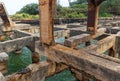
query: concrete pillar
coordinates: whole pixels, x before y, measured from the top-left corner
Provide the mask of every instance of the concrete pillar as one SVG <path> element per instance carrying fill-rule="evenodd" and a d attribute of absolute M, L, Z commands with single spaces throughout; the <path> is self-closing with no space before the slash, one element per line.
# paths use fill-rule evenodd
<path fill-rule="evenodd" d="M 115 52 L 115 57 L 119 58 L 117 57 L 119 57 L 120 49 L 120 33 L 119 35 L 120 32 L 118 32 L 117 37 L 116 35 L 115 43 L 113 48 Z"/>
<path fill-rule="evenodd" d="M 41 35 L 40 33 L 41 37 L 40 35 L 41 39 L 40 38 L 41 42 L 47 45 L 51 45 L 54 44 L 54 40 L 53 29 L 53 17 L 54 13 L 52 13 L 56 11 L 54 10 L 55 8 L 54 4 L 55 5 L 56 4 L 56 0 L 39 0 L 40 4 L 40 19 L 41 17 L 40 22 L 40 26 L 41 24 L 40 29 L 40 31 Z"/>

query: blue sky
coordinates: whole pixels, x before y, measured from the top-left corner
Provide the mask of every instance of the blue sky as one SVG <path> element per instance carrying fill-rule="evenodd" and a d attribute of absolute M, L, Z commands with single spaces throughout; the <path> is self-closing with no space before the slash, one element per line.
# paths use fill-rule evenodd
<path fill-rule="evenodd" d="M 21 8 L 27 4 L 32 3 L 38 3 L 38 0 L 1 0 L 2 3 L 3 1 L 5 5 L 7 10 L 10 15 L 13 14 L 17 13 L 16 12 L 17 10 L 18 12 Z M 60 0 L 60 4 L 64 6 L 68 6 L 68 0 Z"/>

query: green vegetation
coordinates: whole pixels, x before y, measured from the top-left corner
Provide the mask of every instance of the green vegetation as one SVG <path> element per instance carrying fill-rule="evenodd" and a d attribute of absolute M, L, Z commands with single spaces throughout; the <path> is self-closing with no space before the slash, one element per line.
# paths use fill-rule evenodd
<path fill-rule="evenodd" d="M 82 7 L 81 9 L 72 7 L 61 7 L 58 11 L 57 9 L 57 13 L 56 18 L 62 18 L 60 17 L 65 18 L 82 18 L 86 17 L 86 14 L 82 13 L 81 14 Z"/>
<path fill-rule="evenodd" d="M 88 7 L 87 4 L 87 0 L 77 0 L 73 2 L 70 2 L 72 0 L 69 0 L 69 4 L 71 5 L 68 7 L 62 7 L 59 3 L 58 1 L 57 8 L 56 18 L 83 18 L 87 17 L 87 11 Z M 107 0 L 100 5 L 100 10 L 99 17 L 111 17 L 115 15 L 119 15 L 120 13 L 120 4 L 119 6 L 120 0 Z M 39 19 L 38 12 L 39 14 L 38 4 L 32 3 L 30 4 L 28 4 L 25 6 L 19 11 L 14 15 L 10 17 L 13 19 Z"/>
<path fill-rule="evenodd" d="M 38 4 L 34 3 L 30 3 L 32 4 L 28 4 L 21 9 L 21 10 L 17 12 L 17 14 L 26 13 L 32 15 L 37 15 L 39 13 Z"/>
<path fill-rule="evenodd" d="M 33 19 L 39 19 L 39 15 L 32 15 L 25 13 L 21 13 L 17 14 L 19 13 L 16 14 L 11 16 L 11 17 L 14 21 L 15 18 L 17 20 L 22 19 L 26 20 Z"/>
<path fill-rule="evenodd" d="M 102 17 L 111 17 L 115 15 L 119 15 L 120 13 L 120 4 L 119 6 L 120 0 L 107 0 L 103 2 L 100 6 L 100 11 L 99 16 Z M 83 8 L 81 6 L 79 7 L 78 5 L 82 5 L 80 4 L 85 5 L 87 4 L 87 0 L 76 0 L 75 2 L 71 2 L 70 5 L 70 7 L 76 6 L 78 8 Z M 86 10 L 87 6 L 82 9 L 85 10 Z"/>
<path fill-rule="evenodd" d="M 108 0 L 103 3 L 102 4 L 101 6 L 100 4 L 100 14 L 102 13 L 106 13 L 104 12 L 115 15 L 120 15 L 120 4 L 119 6 L 120 0 Z"/>
<path fill-rule="evenodd" d="M 25 6 L 19 11 L 15 14 L 10 17 L 13 19 L 25 19 L 23 20 L 32 19 L 39 19 L 39 17 L 38 12 L 39 14 L 38 4 L 32 3 L 30 4 L 28 4 Z"/>
<path fill-rule="evenodd" d="M 99 17 L 113 17 L 114 15 L 109 13 L 103 12 L 105 13 L 101 13 L 100 12 Z"/>

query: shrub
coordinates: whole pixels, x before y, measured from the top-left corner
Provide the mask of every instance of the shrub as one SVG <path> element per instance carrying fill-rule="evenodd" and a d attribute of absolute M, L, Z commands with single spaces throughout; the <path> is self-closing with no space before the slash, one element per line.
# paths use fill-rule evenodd
<path fill-rule="evenodd" d="M 39 19 L 39 15 L 30 15 L 26 13 L 22 13 L 20 14 L 16 14 L 11 16 L 12 19 L 19 19 L 17 20 L 22 19 Z"/>

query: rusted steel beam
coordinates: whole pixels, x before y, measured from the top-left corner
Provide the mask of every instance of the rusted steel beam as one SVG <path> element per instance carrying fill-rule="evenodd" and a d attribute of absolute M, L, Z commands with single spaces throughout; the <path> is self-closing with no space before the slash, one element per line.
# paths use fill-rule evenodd
<path fill-rule="evenodd" d="M 56 14 L 57 1 L 58 0 L 52 0 L 52 12 L 54 18 Z"/>
<path fill-rule="evenodd" d="M 88 12 L 87 25 L 87 31 L 91 32 L 92 35 L 95 35 L 97 31 L 98 18 L 99 6 L 95 6 L 90 0 L 88 0 Z"/>
<path fill-rule="evenodd" d="M 95 5 L 99 5 L 103 2 L 107 0 L 95 0 L 94 4 L 95 2 Z"/>
<path fill-rule="evenodd" d="M 87 25 L 87 31 L 88 31 L 92 34 L 93 38 L 95 34 L 96 36 L 97 31 L 98 19 L 99 8 L 99 4 L 100 4 L 105 0 L 88 0 L 88 12 Z"/>
<path fill-rule="evenodd" d="M 90 51 L 91 50 L 101 54 L 103 53 L 112 47 L 113 47 L 113 46 L 115 43 L 115 35 L 111 35 L 101 40 L 96 43 L 89 46 L 83 49 L 88 50 Z"/>
<path fill-rule="evenodd" d="M 48 68 L 49 66 L 47 62 L 40 62 L 42 63 L 32 64 L 31 65 L 27 67 L 28 68 L 24 71 L 13 74 L 7 77 L 5 81 L 44 81 L 46 76 L 47 76 Z"/>
<path fill-rule="evenodd" d="M 46 77 L 50 77 L 63 71 L 70 68 L 69 67 L 69 66 L 66 65 L 61 63 L 57 63 L 49 60 L 49 62 L 48 60 L 49 66 L 48 73 Z"/>
<path fill-rule="evenodd" d="M 54 8 L 52 7 L 56 7 L 52 5 L 55 5 L 55 1 L 57 0 L 39 0 L 40 8 L 40 16 L 41 20 L 40 21 L 40 38 L 42 39 L 40 39 L 42 43 L 49 45 L 50 45 L 54 44 L 54 40 L 53 29 L 53 16 Z"/>
<path fill-rule="evenodd" d="M 77 48 L 78 45 L 83 43 L 84 42 L 89 41 L 91 39 L 90 34 L 82 34 L 80 35 L 74 36 L 67 39 L 65 41 L 64 45 L 71 48 Z"/>
<path fill-rule="evenodd" d="M 120 63 L 118 63 L 114 61 L 106 59 L 103 59 L 105 58 L 101 56 L 100 58 L 98 53 L 97 55 L 93 54 L 92 54 L 86 51 L 87 52 L 80 50 L 76 50 L 60 45 L 55 45 L 57 46 L 52 46 L 50 51 L 49 54 L 50 52 L 50 57 L 48 57 L 55 61 L 59 63 L 63 63 L 67 64 L 67 65 L 77 69 L 81 71 L 85 71 L 86 73 L 90 74 L 96 78 L 103 81 L 119 81 L 120 79 L 120 73 L 119 71 Z"/>
<path fill-rule="evenodd" d="M 0 2 L 0 15 L 3 21 L 3 23 L 5 27 L 4 31 L 11 31 L 12 29 L 12 27 L 9 27 L 13 25 L 13 23 L 8 16 L 8 14 L 4 5 L 5 4 Z"/>
<path fill-rule="evenodd" d="M 105 0 L 88 0 L 86 1 L 90 2 L 95 5 L 98 6 L 104 1 L 107 1 Z"/>

